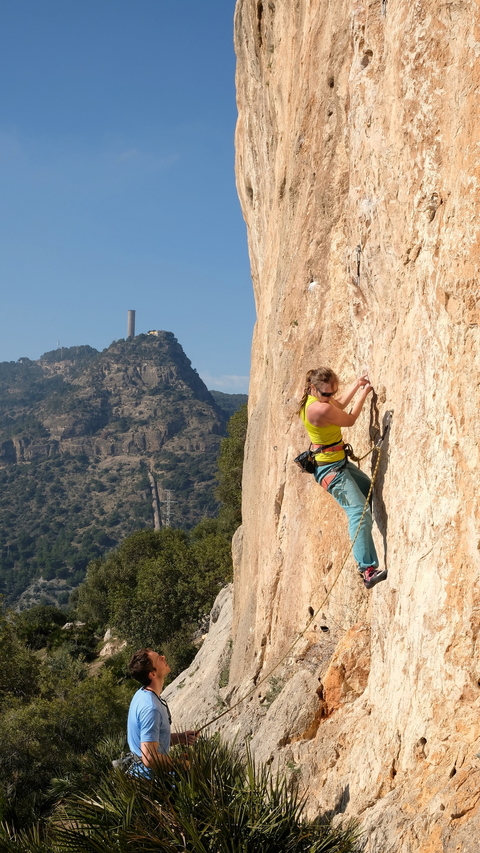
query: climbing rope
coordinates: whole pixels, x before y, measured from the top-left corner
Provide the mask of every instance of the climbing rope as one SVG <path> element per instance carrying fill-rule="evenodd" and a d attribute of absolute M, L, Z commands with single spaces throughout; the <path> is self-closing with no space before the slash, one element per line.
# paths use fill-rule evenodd
<path fill-rule="evenodd" d="M 231 712 L 255 693 L 258 689 L 283 663 L 290 655 L 295 647 L 305 634 L 329 598 L 341 575 L 357 539 L 372 494 L 380 463 L 383 442 L 390 426 L 391 412 L 387 412 L 384 430 L 380 437 L 375 444 L 360 460 L 365 458 L 376 449 L 377 457 L 372 475 L 371 482 L 361 517 L 355 535 L 345 556 L 341 566 L 330 588 L 320 604 L 307 623 L 304 629 L 300 632 L 284 654 L 266 674 L 242 697 L 229 707 L 196 730 L 199 733 Z"/>
<path fill-rule="evenodd" d="M 343 448 L 347 457 L 348 457 L 353 461 L 357 462 L 359 468 L 360 466 L 360 462 L 364 460 L 368 456 L 376 449 L 375 445 L 366 453 L 360 457 L 356 456 L 351 445 L 347 443 L 344 443 Z"/>

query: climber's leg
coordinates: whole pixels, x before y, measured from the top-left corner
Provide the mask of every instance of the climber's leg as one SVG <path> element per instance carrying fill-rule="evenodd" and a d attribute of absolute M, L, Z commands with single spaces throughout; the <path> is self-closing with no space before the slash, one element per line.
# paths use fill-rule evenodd
<path fill-rule="evenodd" d="M 349 461 L 347 465 L 348 470 L 351 475 L 364 496 L 366 498 L 369 492 L 371 484 L 371 480 L 369 476 L 359 468 L 351 462 Z M 370 503 L 371 505 L 371 498 Z"/>
<path fill-rule="evenodd" d="M 372 536 L 372 516 L 370 506 L 367 505 L 363 518 L 360 524 L 370 483 L 369 478 L 349 462 L 346 467 L 340 470 L 328 489 L 328 490 L 339 504 L 347 512 L 350 541 L 356 537 L 353 547 L 353 554 L 361 573 L 371 567 L 378 568 L 378 558 Z"/>

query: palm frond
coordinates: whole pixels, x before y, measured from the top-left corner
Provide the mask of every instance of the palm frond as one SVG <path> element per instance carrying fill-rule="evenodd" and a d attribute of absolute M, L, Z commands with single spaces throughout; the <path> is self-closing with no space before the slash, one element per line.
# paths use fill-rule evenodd
<path fill-rule="evenodd" d="M 159 770 L 150 779 L 130 776 L 119 771 L 109 770 L 102 778 L 94 794 L 78 794 L 69 796 L 55 813 L 49 824 L 50 848 L 41 847 L 42 839 L 34 840 L 22 847 L 0 846 L 2 853 L 53 853 L 252 853 L 360 853 L 362 847 L 357 826 L 352 823 L 336 826 L 325 818 L 310 822 L 303 817 L 305 797 L 299 793 L 298 787 L 280 775 L 273 775 L 267 767 L 256 764 L 249 752 L 245 755 L 214 738 L 201 740 L 188 751 L 189 767 L 185 766 L 183 754 L 172 753 L 172 771 Z"/>

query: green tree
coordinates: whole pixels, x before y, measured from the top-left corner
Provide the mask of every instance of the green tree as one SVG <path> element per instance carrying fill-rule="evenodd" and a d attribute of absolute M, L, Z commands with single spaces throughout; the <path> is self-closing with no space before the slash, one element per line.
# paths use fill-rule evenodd
<path fill-rule="evenodd" d="M 230 418 L 227 427 L 228 436 L 221 441 L 217 475 L 218 483 L 216 493 L 221 505 L 218 518 L 221 529 L 231 537 L 242 521 L 241 511 L 242 479 L 244 451 L 248 421 L 248 411 L 246 403 Z"/>
<path fill-rule="evenodd" d="M 118 685 L 111 673 L 105 670 L 95 677 L 89 677 L 85 665 L 72 659 L 63 647 L 50 657 L 46 663 L 38 665 L 38 677 L 34 695 L 20 697 L 11 695 L 0 716 L 0 803 L 3 811 L 2 818 L 15 826 L 27 826 L 51 807 L 56 798 L 48 792 L 53 780 L 59 776 L 82 780 L 83 784 L 94 783 L 105 766 L 93 769 L 87 755 L 103 738 L 124 735 L 126 713 L 131 692 L 127 687 Z M 30 652 L 30 670 L 32 661 Z"/>
<path fill-rule="evenodd" d="M 129 537 L 103 560 L 97 560 L 89 566 L 86 579 L 78 592 L 77 615 L 82 619 L 93 619 L 100 631 L 110 625 L 133 646 L 163 647 L 166 643 L 179 663 L 191 658 L 195 650 L 187 636 L 191 637 L 197 624 L 209 610 L 220 588 L 229 579 L 231 572 L 230 545 L 226 535 L 218 533 L 218 524 L 213 520 L 205 520 L 190 534 L 186 531 L 167 528 L 159 531 L 143 530 Z M 175 642 L 183 648 L 174 652 Z"/>
<path fill-rule="evenodd" d="M 38 675 L 36 666 L 32 666 L 32 653 L 25 648 L 16 635 L 11 621 L 7 621 L 7 616 L 0 611 L 0 709 L 8 704 L 14 699 L 27 699 L 34 695 L 37 689 Z"/>
<path fill-rule="evenodd" d="M 198 604 L 197 611 L 198 618 L 203 615 L 206 608 L 210 609 L 211 605 L 222 586 L 232 580 L 231 537 L 225 533 L 220 524 L 218 519 L 205 519 L 192 530 L 190 537 L 190 546 L 194 554 L 198 569 L 195 578 Z"/>
<path fill-rule="evenodd" d="M 79 588 L 76 597 L 77 615 L 80 619 L 88 621 L 102 629 L 109 624 L 117 628 L 121 625 L 128 624 L 131 607 L 134 598 L 139 564 L 157 555 L 160 545 L 160 532 L 147 529 L 135 533 L 125 539 L 121 545 L 102 559 L 96 559 L 88 565 L 86 578 Z"/>
<path fill-rule="evenodd" d="M 49 605 L 36 605 L 16 615 L 14 624 L 16 635 L 27 647 L 34 650 L 38 650 L 46 646 L 53 634 L 58 632 L 61 627 L 68 621 L 64 613 L 53 606 Z"/>

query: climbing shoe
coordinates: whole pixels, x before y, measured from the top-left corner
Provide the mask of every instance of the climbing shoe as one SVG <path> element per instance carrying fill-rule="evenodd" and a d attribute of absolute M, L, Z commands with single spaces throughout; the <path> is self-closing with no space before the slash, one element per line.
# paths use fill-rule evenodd
<path fill-rule="evenodd" d="M 363 582 L 366 588 L 370 589 L 378 583 L 386 579 L 388 573 L 386 569 L 382 570 L 375 567 L 369 567 L 362 572 L 363 578 Z"/>

